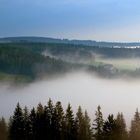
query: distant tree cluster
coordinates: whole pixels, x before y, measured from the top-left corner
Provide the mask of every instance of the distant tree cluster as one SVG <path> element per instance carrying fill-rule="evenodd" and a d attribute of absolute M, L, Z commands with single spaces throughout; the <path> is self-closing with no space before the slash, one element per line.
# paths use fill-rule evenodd
<path fill-rule="evenodd" d="M 135 70 L 129 71 L 131 70 L 122 70 L 117 68 L 111 64 L 106 64 L 102 63 L 102 64 L 98 63 L 94 65 L 92 62 L 95 61 L 97 55 L 101 56 L 106 59 L 107 58 L 117 59 L 118 58 L 139 58 L 140 54 L 140 49 L 138 48 L 134 49 L 118 48 L 109 48 L 94 46 L 90 46 L 66 44 L 48 43 L 35 43 L 23 42 L 19 42 L 17 43 L 0 43 L 0 79 L 6 79 L 10 80 L 12 79 L 11 76 L 14 77 L 13 80 L 18 81 L 22 80 L 23 78 L 25 82 L 28 81 L 32 81 L 39 78 L 39 79 L 45 76 L 46 77 L 51 77 L 55 75 L 63 74 L 67 72 L 79 70 L 83 70 L 92 73 L 96 73 L 98 76 L 110 78 L 120 77 L 120 78 L 128 76 L 128 77 L 135 78 L 140 78 L 140 69 L 138 68 Z M 11 79 L 7 78 L 6 76 L 10 77 Z M 46 56 L 45 54 L 46 51 Z"/>
<path fill-rule="evenodd" d="M 48 56 L 44 56 L 40 53 L 36 51 L 26 47 L 4 46 L 0 46 L 0 73 L 4 73 L 14 75 L 21 75 L 31 77 L 29 78 L 34 79 L 45 75 L 47 76 L 53 74 L 53 75 L 63 73 L 73 68 L 73 65 L 67 63 L 60 60 L 55 59 Z"/>
<path fill-rule="evenodd" d="M 83 111 L 80 105 L 75 115 L 70 104 L 69 103 L 65 112 L 62 106 L 63 105 L 59 101 L 54 105 L 51 99 L 50 99 L 47 104 L 48 105 L 43 106 L 40 102 L 37 107 L 30 110 L 26 107 L 23 110 L 18 102 L 14 112 L 13 116 L 10 117 L 8 125 L 3 117 L 0 120 L 0 140 L 139 140 L 140 138 L 140 114 L 137 109 L 134 116 L 134 117 L 131 123 L 131 127 L 129 131 L 127 130 L 125 120 L 122 113 L 118 113 L 116 117 L 115 118 L 113 114 L 109 114 L 106 120 L 103 119 L 103 115 L 101 111 L 101 107 L 99 106 L 98 105 L 97 110 L 95 113 L 95 118 L 92 122 L 88 115 L 87 111 Z"/>

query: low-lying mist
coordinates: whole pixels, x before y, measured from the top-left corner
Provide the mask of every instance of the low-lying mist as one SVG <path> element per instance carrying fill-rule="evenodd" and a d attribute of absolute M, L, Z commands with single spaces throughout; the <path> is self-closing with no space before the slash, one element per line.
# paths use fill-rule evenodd
<path fill-rule="evenodd" d="M 129 122 L 133 115 L 137 107 L 140 108 L 140 88 L 139 84 L 140 80 L 127 80 L 115 79 L 111 80 L 107 79 L 103 79 L 83 72 L 79 72 L 75 73 L 71 73 L 61 77 L 54 78 L 49 80 L 37 81 L 28 85 L 19 87 L 13 86 L 6 84 L 0 84 L 0 105 L 1 103 L 0 110 L 0 116 L 3 116 L 7 118 L 12 114 L 18 101 L 23 106 L 28 105 L 26 106 L 31 107 L 35 106 L 40 102 L 43 104 L 47 104 L 48 99 L 50 98 L 54 101 L 61 101 L 65 109 L 69 101 L 72 105 L 75 111 L 80 104 L 83 108 L 83 109 L 87 109 L 91 117 L 93 118 L 95 113 L 96 107 L 100 104 L 105 117 L 110 113 L 118 114 L 116 112 L 123 112 L 127 121 Z"/>

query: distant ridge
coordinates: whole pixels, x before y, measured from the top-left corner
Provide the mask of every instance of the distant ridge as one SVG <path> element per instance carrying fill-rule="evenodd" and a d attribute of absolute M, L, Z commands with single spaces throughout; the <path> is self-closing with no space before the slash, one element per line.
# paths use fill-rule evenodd
<path fill-rule="evenodd" d="M 60 39 L 45 37 L 34 37 L 30 36 L 32 37 L 24 36 L 26 37 L 10 37 L 0 38 L 0 43 L 63 43 L 67 44 L 82 45 L 91 46 L 106 47 L 112 47 L 116 48 L 125 47 L 132 48 L 130 47 L 140 48 L 140 42 L 125 43 L 119 42 L 105 42 L 103 41 L 99 42 L 92 40 L 74 40 L 64 39 Z"/>

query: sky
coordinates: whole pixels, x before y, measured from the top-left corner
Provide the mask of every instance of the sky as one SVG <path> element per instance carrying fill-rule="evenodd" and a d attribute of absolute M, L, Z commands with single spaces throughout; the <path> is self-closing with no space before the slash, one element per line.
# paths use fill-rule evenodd
<path fill-rule="evenodd" d="M 133 42 L 140 41 L 140 1 L 136 0 L 0 0 L 0 37 L 19 36 L 38 36 L 59 38 L 78 39 L 83 39 L 88 40 L 86 39 L 101 41 L 114 41 L 129 42 Z"/>

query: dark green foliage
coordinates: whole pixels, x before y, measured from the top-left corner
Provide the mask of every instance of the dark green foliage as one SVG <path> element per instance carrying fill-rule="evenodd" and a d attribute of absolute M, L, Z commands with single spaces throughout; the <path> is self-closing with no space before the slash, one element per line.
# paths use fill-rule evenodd
<path fill-rule="evenodd" d="M 83 114 L 82 109 L 79 105 L 78 112 L 77 111 L 76 116 L 77 130 L 77 140 L 91 140 L 92 138 L 92 132 L 90 124 L 90 119 L 87 113 L 87 111 L 85 111 L 85 114 Z"/>
<path fill-rule="evenodd" d="M 66 127 L 66 129 L 65 140 L 76 140 L 77 136 L 77 127 L 76 129 L 77 125 L 76 127 L 76 121 L 75 121 L 73 112 L 70 104 L 69 103 L 66 111 L 65 119 Z"/>
<path fill-rule="evenodd" d="M 36 140 L 37 130 L 36 132 L 36 127 L 37 125 L 36 120 L 37 118 L 35 109 L 33 108 L 30 113 L 29 117 L 30 123 L 29 123 L 31 127 L 31 129 L 30 138 L 28 139 L 35 140 Z"/>
<path fill-rule="evenodd" d="M 9 133 L 10 133 L 9 136 L 10 134 L 10 139 L 13 140 L 25 140 L 25 131 L 24 122 L 24 118 L 23 111 L 19 104 L 20 103 L 18 103 L 13 116 L 11 119 L 12 123 L 11 121 L 10 125 L 11 123 Z"/>
<path fill-rule="evenodd" d="M 130 136 L 129 136 L 131 140 L 139 140 L 140 138 L 140 115 L 138 111 L 138 108 L 135 113 L 134 118 L 131 123 Z"/>
<path fill-rule="evenodd" d="M 85 126 L 84 122 L 84 118 L 82 110 L 82 109 L 79 105 L 78 112 L 76 114 L 77 130 L 77 139 L 80 140 L 85 140 L 84 136 L 86 136 L 84 134 L 85 128 L 84 124 Z"/>
<path fill-rule="evenodd" d="M 95 114 L 96 117 L 94 121 L 93 126 L 94 132 L 95 130 L 94 136 L 96 140 L 101 140 L 102 139 L 103 129 L 103 124 L 104 124 L 103 120 L 103 116 L 101 111 L 101 107 L 99 106 L 98 105 L 97 110 Z"/>
<path fill-rule="evenodd" d="M 54 139 L 55 140 L 64 140 L 65 125 L 64 116 L 65 118 L 63 108 L 61 104 L 61 102 L 57 102 L 55 106 L 53 115 L 52 120 L 53 132 L 54 132 L 56 133 L 53 133 Z"/>
<path fill-rule="evenodd" d="M 138 48 L 134 49 L 118 48 L 108 48 L 100 47 L 69 44 L 51 43 L 32 43 L 21 41 L 22 42 L 12 43 L 0 43 L 0 79 L 5 79 L 3 78 L 7 76 L 11 81 L 11 79 L 15 81 L 25 81 L 23 82 L 31 81 L 37 78 L 41 78 L 45 76 L 48 77 L 46 78 L 51 77 L 55 75 L 61 74 L 74 70 L 83 70 L 83 68 L 89 72 L 94 72 L 100 75 L 100 76 L 112 78 L 113 77 L 127 75 L 133 77 L 137 77 L 140 75 L 140 71 L 138 67 L 135 71 L 129 71 L 119 70 L 112 65 L 110 64 L 105 64 L 97 66 L 90 64 L 90 60 L 94 61 L 94 58 L 97 56 L 94 54 L 98 54 L 105 58 L 113 58 L 111 59 L 120 58 L 128 58 L 139 57 L 140 55 L 140 49 Z M 49 55 L 45 56 L 43 52 L 46 52 L 51 55 Z M 84 63 L 87 62 L 89 63 Z"/>
<path fill-rule="evenodd" d="M 40 47 L 40 51 L 38 47 L 36 49 L 36 45 L 34 46 L 31 45 L 34 45 L 34 44 L 30 44 L 31 46 L 31 48 L 26 46 L 28 44 L 4 44 L 0 44 L 0 73 L 5 73 L 13 75 L 21 75 L 29 77 L 33 80 L 34 79 L 38 77 L 40 78 L 45 75 L 48 76 L 53 75 L 59 73 L 63 73 L 73 68 L 73 65 L 67 63 L 60 60 L 55 59 L 48 56 L 47 57 L 43 56 L 40 52 L 42 50 Z M 22 47 L 19 46 L 22 45 Z"/>
<path fill-rule="evenodd" d="M 115 120 L 113 115 L 109 115 L 107 119 L 104 123 L 103 127 L 103 131 L 102 136 L 103 134 L 103 140 L 118 140 L 118 133 L 117 132 L 119 128 L 118 127 L 118 126 L 116 122 L 116 118 Z"/>
<path fill-rule="evenodd" d="M 115 119 L 113 114 L 108 116 L 107 120 L 103 120 L 103 117 L 100 106 L 98 106 L 96 113 L 95 112 L 96 117 L 93 124 L 94 128 L 93 131 L 91 128 L 90 119 L 87 112 L 83 113 L 82 109 L 79 105 L 76 115 L 73 112 L 71 105 L 69 103 L 65 113 L 62 106 L 61 102 L 57 101 L 55 106 L 50 98 L 46 106 L 43 106 L 40 102 L 37 107 L 38 108 L 33 108 L 30 112 L 26 106 L 23 110 L 18 103 L 15 109 L 14 113 L 12 117 L 10 117 L 9 125 L 8 127 L 3 117 L 0 120 L 0 140 L 139 140 L 140 138 L 140 115 L 138 111 L 138 109 L 136 112 L 132 121 L 130 130 L 129 135 L 126 127 L 125 120 L 122 113 L 118 113 L 116 118 Z"/>
<path fill-rule="evenodd" d="M 24 123 L 24 139 L 27 140 L 30 138 L 31 138 L 32 131 L 31 126 L 31 121 L 29 115 L 28 109 L 26 106 L 23 111 Z"/>
<path fill-rule="evenodd" d="M 127 140 L 128 139 L 128 135 L 126 127 L 125 119 L 124 118 L 123 113 L 119 113 L 117 114 L 116 123 L 118 128 L 117 132 L 117 136 L 119 140 Z"/>
<path fill-rule="evenodd" d="M 0 118 L 0 140 L 8 140 L 8 131 L 6 123 L 4 118 L 2 118 L 4 117 Z"/>
<path fill-rule="evenodd" d="M 93 134 L 93 131 L 92 130 L 90 121 L 91 121 L 89 116 L 88 115 L 87 111 L 85 111 L 84 118 L 85 127 L 84 134 L 85 140 L 92 140 L 93 139 L 93 135 L 92 137 Z"/>

